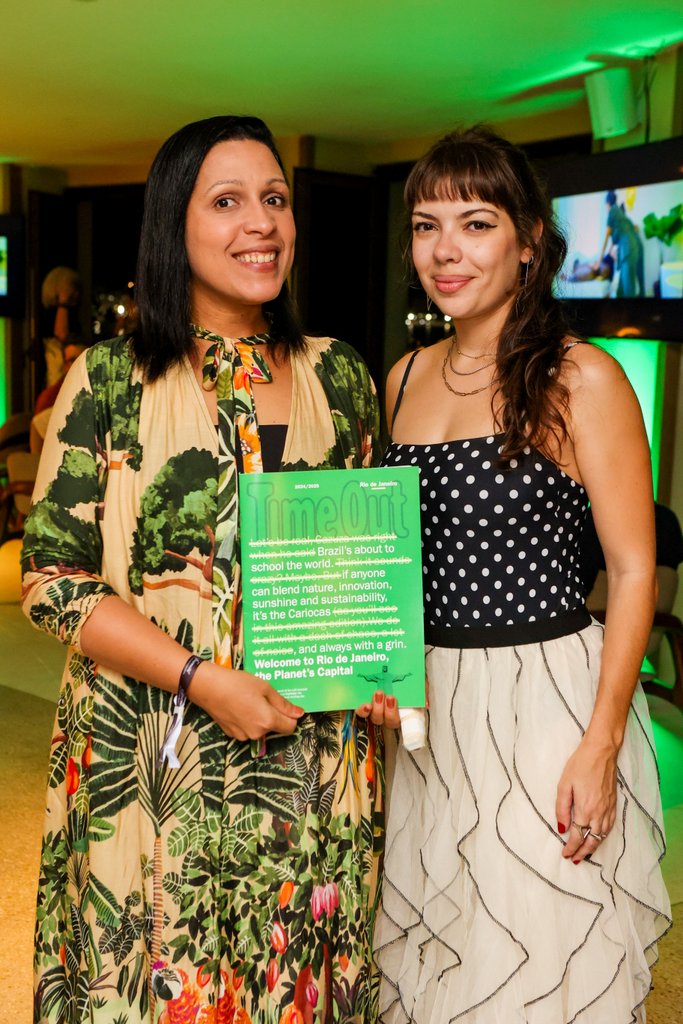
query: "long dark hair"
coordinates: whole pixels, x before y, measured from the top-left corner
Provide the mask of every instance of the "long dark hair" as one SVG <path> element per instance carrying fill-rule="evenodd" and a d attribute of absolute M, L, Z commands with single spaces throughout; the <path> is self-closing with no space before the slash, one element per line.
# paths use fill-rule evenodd
<path fill-rule="evenodd" d="M 558 378 L 568 330 L 561 306 L 552 293 L 553 281 L 567 254 L 566 241 L 555 223 L 550 200 L 523 151 L 481 124 L 471 128 L 453 131 L 441 139 L 415 164 L 406 183 L 404 197 L 409 215 L 420 200 L 482 200 L 505 210 L 513 222 L 519 243 L 532 249 L 533 259 L 528 268 L 522 263 L 516 296 L 502 330 L 497 351 L 497 394 L 503 398 L 498 425 L 505 433 L 502 458 L 507 462 L 529 445 L 543 449 L 552 434 L 560 444 L 567 436 L 568 390 Z"/>
<path fill-rule="evenodd" d="M 264 122 L 257 117 L 225 115 L 190 123 L 179 130 L 164 143 L 153 162 L 147 182 L 137 270 L 135 294 L 140 313 L 140 327 L 133 337 L 133 348 L 136 360 L 150 382 L 159 377 L 191 351 L 193 342 L 188 330 L 191 319 L 190 300 L 190 270 L 185 247 L 185 225 L 187 208 L 199 171 L 208 152 L 221 141 L 248 140 L 261 143 L 269 149 L 286 177 L 284 167 L 271 133 Z M 285 282 L 279 296 L 264 305 L 263 310 L 271 322 L 269 333 L 274 345 L 286 345 L 291 350 L 302 349 L 304 341 L 296 309 Z"/>

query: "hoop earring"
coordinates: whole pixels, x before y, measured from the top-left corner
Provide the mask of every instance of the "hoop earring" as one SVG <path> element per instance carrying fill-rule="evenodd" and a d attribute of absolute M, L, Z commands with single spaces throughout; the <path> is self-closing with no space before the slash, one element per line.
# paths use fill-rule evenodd
<path fill-rule="evenodd" d="M 526 288 L 528 284 L 529 268 L 534 261 L 534 257 L 535 256 L 531 255 L 528 261 L 525 262 L 525 273 L 523 287 Z"/>

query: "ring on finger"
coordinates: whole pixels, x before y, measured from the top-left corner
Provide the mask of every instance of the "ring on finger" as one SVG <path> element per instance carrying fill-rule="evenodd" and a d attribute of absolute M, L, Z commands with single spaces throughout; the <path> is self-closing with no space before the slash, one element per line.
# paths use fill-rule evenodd
<path fill-rule="evenodd" d="M 590 825 L 582 825 L 572 820 L 572 825 L 577 828 L 581 836 L 583 841 L 591 834 L 592 834 Z"/>

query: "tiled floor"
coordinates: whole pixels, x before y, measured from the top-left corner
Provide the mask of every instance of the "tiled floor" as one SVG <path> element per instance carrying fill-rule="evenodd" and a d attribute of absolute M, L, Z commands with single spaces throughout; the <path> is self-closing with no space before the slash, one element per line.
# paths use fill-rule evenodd
<path fill-rule="evenodd" d="M 54 711 L 65 654 L 64 648 L 56 641 L 33 630 L 16 605 L 0 605 L 0 851 L 5 868 L 0 889 L 0 990 L 3 994 L 0 1009 L 0 1021 L 15 1024 L 27 1024 L 31 1018 L 31 952 L 33 915 L 48 751 Z M 664 700 L 654 697 L 650 702 L 660 760 L 668 849 L 663 868 L 678 926 L 660 944 L 661 961 L 654 973 L 654 991 L 647 1001 L 649 1024 L 683 1024 L 683 803 L 683 715 Z"/>

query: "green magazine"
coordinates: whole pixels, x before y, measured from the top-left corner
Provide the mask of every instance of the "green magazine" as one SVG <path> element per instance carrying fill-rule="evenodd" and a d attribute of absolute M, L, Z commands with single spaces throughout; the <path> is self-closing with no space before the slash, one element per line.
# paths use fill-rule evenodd
<path fill-rule="evenodd" d="M 264 679 L 288 699 L 310 712 L 353 708 L 370 701 L 377 688 L 396 696 L 401 707 L 425 705 L 425 684 L 419 490 L 419 471 L 412 467 L 359 470 L 324 470 L 251 474 L 240 476 L 240 519 L 246 669 Z"/>

